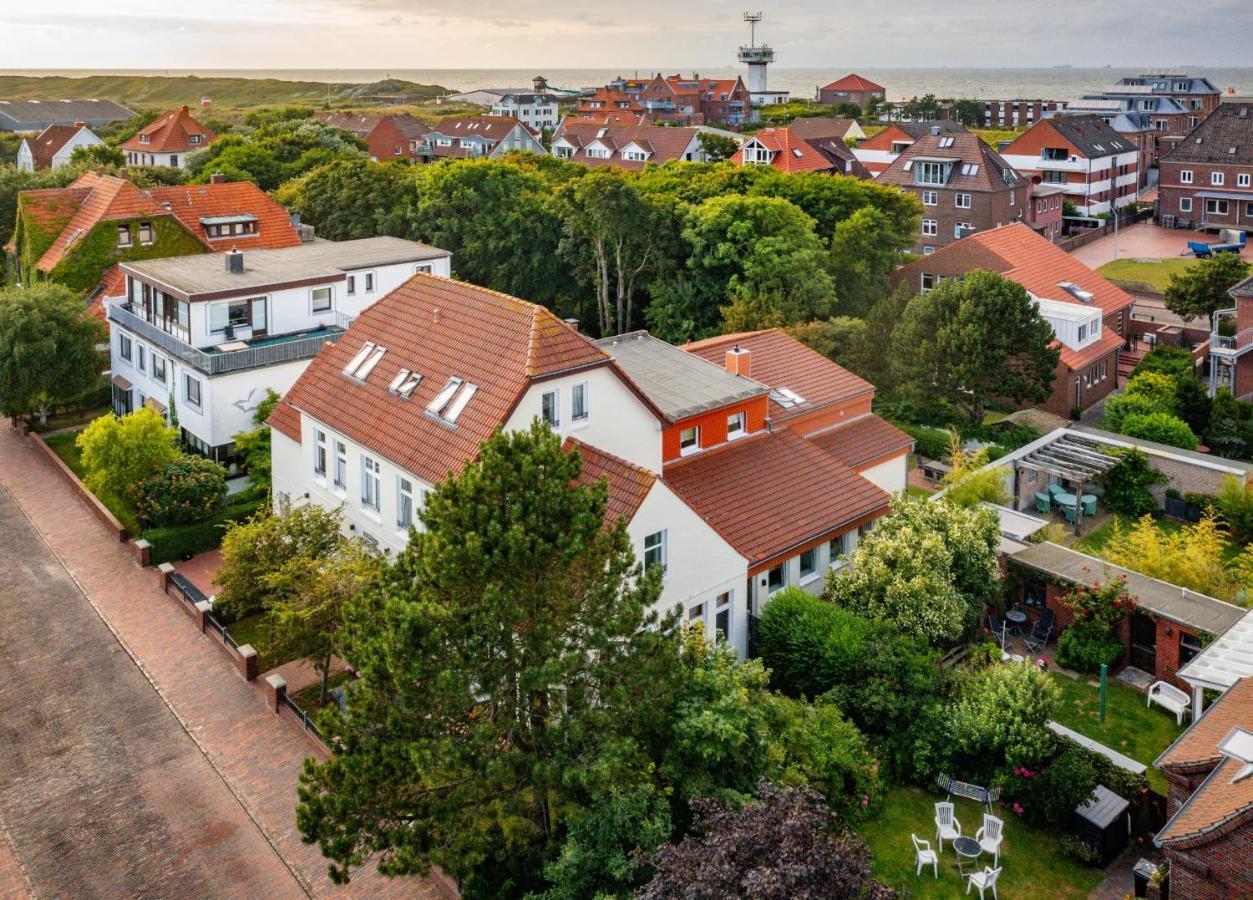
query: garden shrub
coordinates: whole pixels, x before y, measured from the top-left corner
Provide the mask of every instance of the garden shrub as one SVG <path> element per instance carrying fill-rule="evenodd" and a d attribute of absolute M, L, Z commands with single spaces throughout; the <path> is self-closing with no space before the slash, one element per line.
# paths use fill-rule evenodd
<path fill-rule="evenodd" d="M 1122 423 L 1122 433 L 1128 436 L 1188 450 L 1196 450 L 1198 445 L 1197 437 L 1183 420 L 1172 414 L 1161 411 L 1148 413 L 1135 413 L 1127 415 Z"/>
<path fill-rule="evenodd" d="M 137 499 L 138 488 L 143 482 L 177 457 L 177 432 L 166 424 L 164 417 L 147 406 L 119 418 L 110 413 L 95 419 L 76 437 L 76 444 L 81 451 L 81 462 L 85 472 L 84 483 L 95 493 L 112 492 L 133 502 Z"/>
<path fill-rule="evenodd" d="M 896 426 L 911 436 L 915 442 L 915 452 L 919 455 L 929 459 L 942 460 L 947 458 L 949 452 L 950 440 L 949 433 L 942 429 L 909 424 L 903 424 L 898 422 Z"/>
<path fill-rule="evenodd" d="M 1046 727 L 1059 698 L 1059 690 L 1049 677 L 1034 666 L 1010 663 L 962 675 L 957 696 L 945 709 L 951 741 L 949 771 L 962 772 L 965 780 L 984 779 L 984 783 L 1003 781 L 1013 766 L 1038 767 L 1053 754 L 1053 733 Z"/>
<path fill-rule="evenodd" d="M 1159 511 L 1157 503 L 1148 489 L 1152 485 L 1166 483 L 1165 476 L 1149 467 L 1147 456 L 1140 449 L 1130 448 L 1115 453 L 1122 456 L 1121 462 L 1108 472 L 1105 479 L 1105 503 L 1114 511 L 1136 516 Z"/>
<path fill-rule="evenodd" d="M 1099 865 L 1099 855 L 1088 843 L 1076 837 L 1069 835 L 1064 835 L 1059 842 L 1060 848 L 1065 855 L 1080 863 L 1091 866 Z"/>
<path fill-rule="evenodd" d="M 153 528 L 143 532 L 142 536 L 151 546 L 151 565 L 183 559 L 198 553 L 218 548 L 222 543 L 225 532 L 230 525 L 246 520 L 265 507 L 268 502 L 263 500 L 229 505 L 218 510 L 216 514 L 207 519 L 187 524 Z"/>
<path fill-rule="evenodd" d="M 1230 530 L 1234 540 L 1242 545 L 1253 541 L 1253 480 L 1248 481 L 1242 486 L 1234 476 L 1226 476 L 1215 504 Z"/>
<path fill-rule="evenodd" d="M 1057 639 L 1057 663 L 1063 667 L 1086 673 L 1094 673 L 1099 671 L 1101 664 L 1113 667 L 1121 657 L 1124 649 L 1122 643 L 1116 639 L 1072 627 L 1063 632 Z"/>
<path fill-rule="evenodd" d="M 1035 822 L 1061 828 L 1068 827 L 1073 810 L 1091 799 L 1097 785 L 1103 785 L 1116 794 L 1130 800 L 1148 787 L 1147 775 L 1130 772 L 1115 765 L 1107 757 L 1081 746 L 1069 738 L 1053 735 L 1053 748 L 1050 759 L 1043 769 L 1035 769 L 1025 766 L 1015 766 L 1010 776 L 1002 780 L 1003 795 L 1013 811 Z"/>
<path fill-rule="evenodd" d="M 138 491 L 137 511 L 142 521 L 159 526 L 188 524 L 208 518 L 220 508 L 227 494 L 227 470 L 219 464 L 202 456 L 183 454 L 141 484 Z"/>
<path fill-rule="evenodd" d="M 789 696 L 814 698 L 849 678 L 873 628 L 870 622 L 854 613 L 811 595 L 798 587 L 789 587 L 774 595 L 764 609 L 758 624 L 757 644 L 762 662 L 769 671 L 771 686 Z"/>
<path fill-rule="evenodd" d="M 1098 672 L 1102 662 L 1112 665 L 1122 656 L 1123 645 L 1116 631 L 1125 616 L 1135 608 L 1135 601 L 1127 594 L 1125 577 L 1120 576 L 1109 581 L 1091 586 L 1076 586 L 1060 600 L 1073 611 L 1072 621 L 1058 639 L 1057 662 L 1064 667 L 1087 673 Z"/>

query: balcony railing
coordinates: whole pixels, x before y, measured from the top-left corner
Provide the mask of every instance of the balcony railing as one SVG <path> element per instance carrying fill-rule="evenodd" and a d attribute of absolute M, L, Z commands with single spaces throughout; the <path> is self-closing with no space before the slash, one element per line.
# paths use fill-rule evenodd
<path fill-rule="evenodd" d="M 183 362 L 209 375 L 214 375 L 311 358 L 327 343 L 337 342 L 353 318 L 342 313 L 335 312 L 336 324 L 313 333 L 259 339 L 256 345 L 236 350 L 222 351 L 218 350 L 206 351 L 193 347 L 154 325 L 121 304 L 114 304 L 109 307 L 108 315 L 110 320 L 144 338 Z"/>

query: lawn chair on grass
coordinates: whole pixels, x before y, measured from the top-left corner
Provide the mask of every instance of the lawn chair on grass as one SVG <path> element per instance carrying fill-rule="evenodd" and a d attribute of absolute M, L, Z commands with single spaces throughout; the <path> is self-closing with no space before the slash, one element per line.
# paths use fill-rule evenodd
<path fill-rule="evenodd" d="M 981 851 L 994 855 L 994 864 L 999 866 L 999 852 L 1003 837 L 1003 820 L 988 814 L 984 814 L 982 827 L 975 833 L 975 840 L 979 843 Z"/>
<path fill-rule="evenodd" d="M 961 826 L 954 813 L 954 805 L 950 802 L 936 802 L 935 807 L 936 838 L 939 848 L 942 853 L 944 840 L 953 840 L 961 836 Z"/>
<path fill-rule="evenodd" d="M 981 900 L 985 897 L 985 890 L 990 889 L 993 895 L 994 900 L 998 900 L 996 889 L 996 884 L 1002 871 L 1000 867 L 994 868 L 987 867 L 981 872 L 976 872 L 967 876 L 968 881 L 967 894 L 969 894 L 972 887 L 978 887 Z"/>
<path fill-rule="evenodd" d="M 938 879 L 938 854 L 931 849 L 930 842 L 920 839 L 915 835 L 911 834 L 916 853 L 916 877 L 920 876 L 921 870 L 924 866 L 929 864 L 933 866 L 933 876 Z"/>
<path fill-rule="evenodd" d="M 1031 633 L 1026 639 L 1025 643 L 1028 650 L 1032 652 L 1040 652 L 1048 642 L 1052 634 L 1056 616 L 1054 611 L 1050 609 L 1045 609 L 1033 626 Z"/>

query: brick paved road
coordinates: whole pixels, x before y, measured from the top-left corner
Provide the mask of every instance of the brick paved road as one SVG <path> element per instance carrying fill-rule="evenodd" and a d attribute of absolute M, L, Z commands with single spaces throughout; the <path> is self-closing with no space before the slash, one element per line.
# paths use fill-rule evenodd
<path fill-rule="evenodd" d="M 46 897 L 207 896 L 301 897 L 304 892 L 171 712 L 106 627 L 6 489 L 0 488 L 0 743 L 5 752 L 0 771 L 0 814 L 37 894 Z"/>
<path fill-rule="evenodd" d="M 442 898 L 432 882 L 419 879 L 384 880 L 371 865 L 355 873 L 348 887 L 333 886 L 326 873 L 326 864 L 317 847 L 302 844 L 294 822 L 297 778 L 311 745 L 298 728 L 265 708 L 262 686 L 244 682 L 212 639 L 195 631 L 186 615 L 160 591 L 154 571 L 139 569 L 124 546 L 108 538 L 100 522 L 33 445 L 9 428 L 0 426 L 0 488 L 7 488 L 126 651 L 114 655 L 137 664 L 188 731 L 220 778 L 219 789 L 222 798 L 235 797 L 269 843 L 264 849 L 258 847 L 233 870 L 233 888 L 216 894 L 279 897 L 291 892 L 282 890 L 246 890 L 249 870 L 268 872 L 276 851 L 307 892 L 317 896 Z M 142 774 L 126 784 L 145 797 L 165 796 L 172 805 L 200 803 L 197 792 L 181 793 L 177 785 L 143 778 Z M 98 723 L 114 718 L 92 710 L 91 740 L 115 737 Z M 29 865 L 13 819 L 0 807 L 24 862 Z M 106 678 L 90 666 L 82 666 L 75 683 Z M 27 621 L 22 626 L 22 637 L 42 634 Z M 198 842 L 212 848 L 217 838 L 209 831 Z M 10 701 L 0 700 L 0 728 L 11 723 L 2 722 Z M 145 765 L 161 765 L 161 755 L 147 754 Z M 195 853 L 204 849 L 189 841 L 181 852 Z M 4 778 L 4 750 L 0 748 L 0 779 Z M 78 660 L 76 646 L 63 659 Z M 128 727 L 129 717 L 122 716 L 117 728 Z M 140 748 L 126 746 L 127 752 L 140 756 Z M 0 643 L 0 653 L 17 652 Z M 0 529 L 0 545 L 9 539 Z M 182 898 L 196 893 L 180 890 Z"/>

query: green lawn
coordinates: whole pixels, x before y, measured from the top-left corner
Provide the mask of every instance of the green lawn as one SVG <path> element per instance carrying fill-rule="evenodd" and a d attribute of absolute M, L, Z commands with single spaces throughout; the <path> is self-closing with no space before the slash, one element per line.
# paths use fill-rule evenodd
<path fill-rule="evenodd" d="M 1151 261 L 1131 258 L 1117 259 L 1103 265 L 1097 269 L 1098 273 L 1117 284 L 1135 287 L 1146 286 L 1160 293 L 1165 291 L 1171 275 L 1181 273 L 1188 267 L 1197 261 L 1191 257 L 1172 257 Z"/>
<path fill-rule="evenodd" d="M 1157 706 L 1148 708 L 1145 695 L 1109 677 L 1105 723 L 1100 722 L 1098 677 L 1080 675 L 1076 680 L 1063 674 L 1053 673 L 1054 683 L 1061 689 L 1062 697 L 1055 714 L 1055 721 L 1146 765 L 1150 785 L 1160 793 L 1165 793 L 1166 783 L 1160 772 L 1152 768 L 1153 761 L 1185 729 L 1177 726 L 1174 715 Z"/>
<path fill-rule="evenodd" d="M 909 889 L 916 898 L 964 898 L 967 883 L 957 875 L 955 854 L 948 842 L 939 857 L 939 878 L 935 878 L 930 867 L 915 877 L 912 832 L 936 849 L 933 804 L 945 799 L 943 795 L 910 787 L 891 788 L 877 817 L 857 829 L 873 851 L 875 876 L 897 890 Z M 1079 863 L 1062 853 L 1056 836 L 1020 819 L 1011 810 L 997 806 L 993 811 L 1005 821 L 1001 858 L 1003 869 L 998 885 L 998 895 L 1007 900 L 1017 897 L 1046 897 L 1055 900 L 1086 897 L 1103 878 L 1103 871 Z M 973 836 L 982 822 L 983 806 L 972 801 L 955 798 L 956 814 L 964 833 Z"/>
<path fill-rule="evenodd" d="M 293 701 L 309 714 L 314 715 L 322 708 L 319 703 L 320 693 L 320 684 L 314 684 L 292 695 Z M 328 703 L 334 702 L 329 693 L 335 688 L 352 680 L 352 674 L 346 671 L 340 671 L 331 673 L 328 683 Z"/>
<path fill-rule="evenodd" d="M 36 416 L 30 423 L 31 431 L 42 434 L 51 431 L 72 427 L 84 426 L 104 415 L 111 413 L 111 407 L 103 406 L 76 412 L 63 412 L 50 415 L 45 425 L 40 425 Z"/>
<path fill-rule="evenodd" d="M 995 150 L 999 150 L 999 145 L 1001 141 L 1011 142 L 1023 134 L 1025 130 L 1019 130 L 988 128 L 982 128 L 980 129 L 970 129 L 976 134 L 987 144 Z"/>
<path fill-rule="evenodd" d="M 69 432 L 50 436 L 44 439 L 48 445 L 69 467 L 81 480 L 86 475 L 81 462 L 81 453 L 75 443 L 79 432 Z M 105 492 L 97 497 L 113 513 L 132 536 L 140 534 L 139 524 L 134 507 L 126 500 L 110 492 Z"/>

